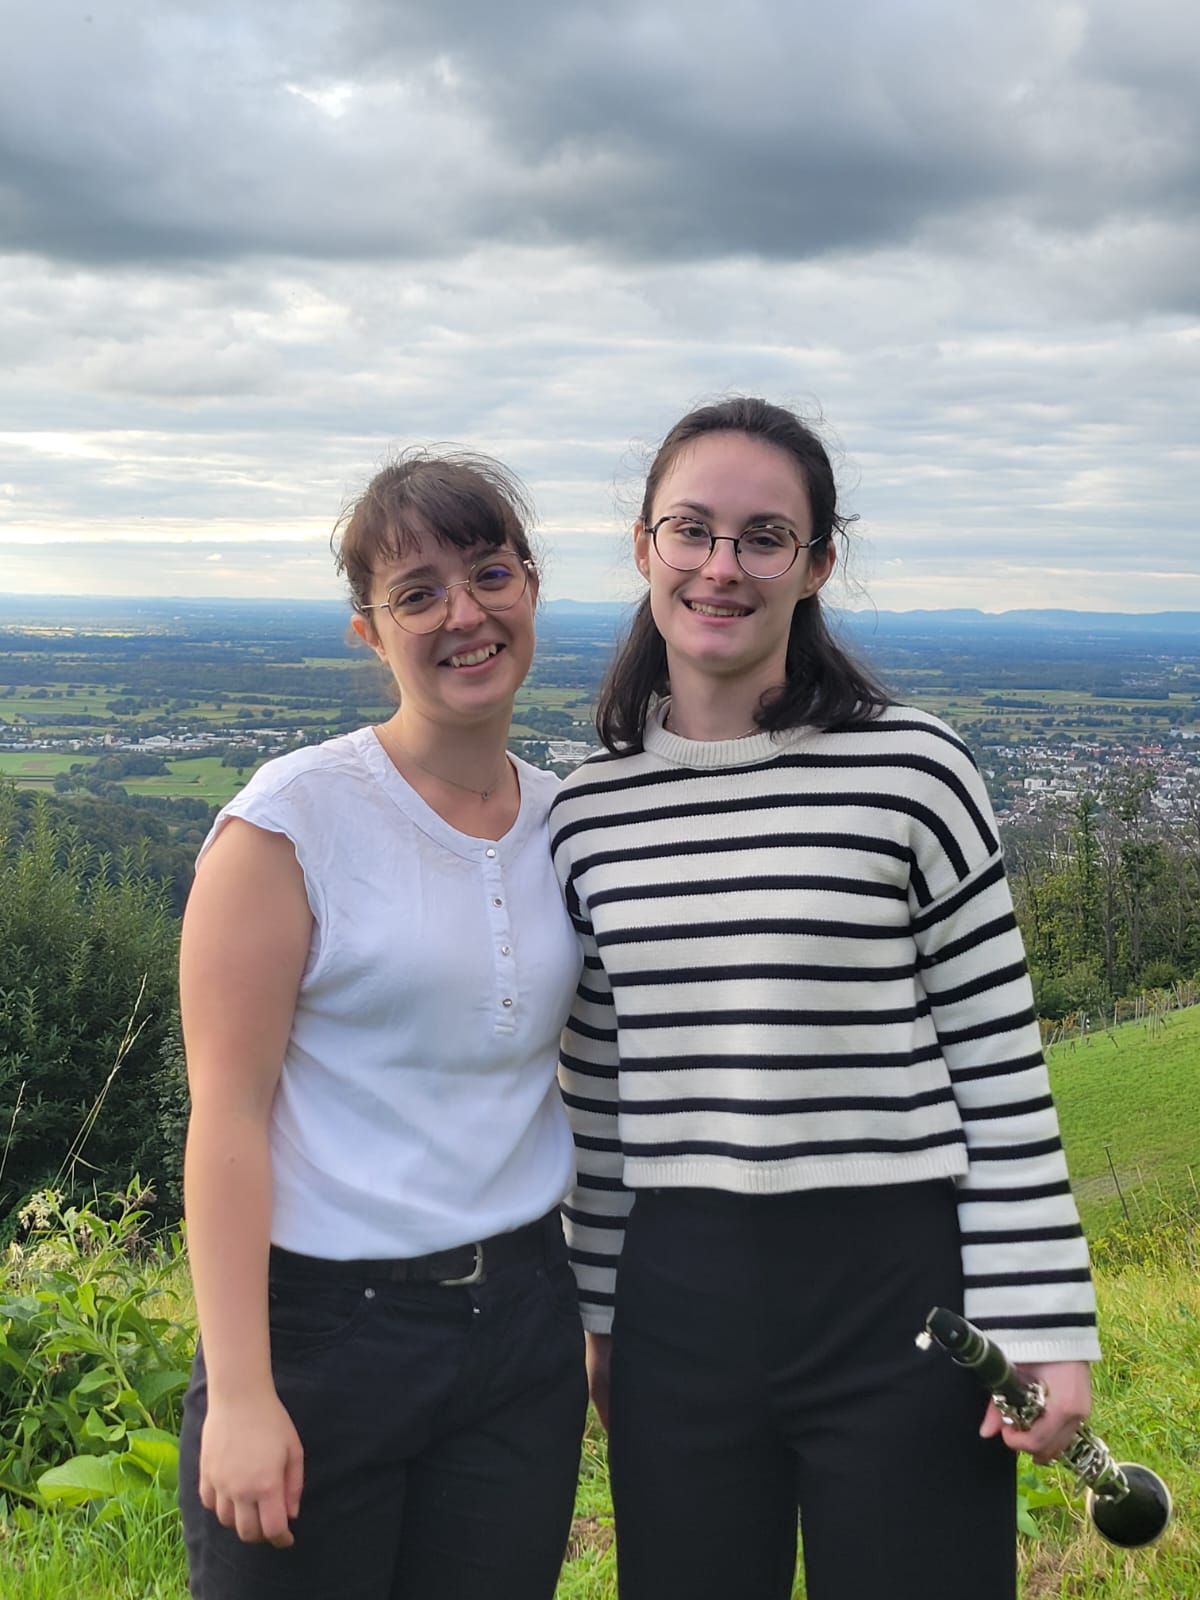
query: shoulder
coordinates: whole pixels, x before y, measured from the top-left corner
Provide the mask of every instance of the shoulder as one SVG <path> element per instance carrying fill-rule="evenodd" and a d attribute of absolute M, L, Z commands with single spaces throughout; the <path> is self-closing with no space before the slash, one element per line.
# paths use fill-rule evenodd
<path fill-rule="evenodd" d="M 313 781 L 335 782 L 339 776 L 359 777 L 363 770 L 363 737 L 374 738 L 371 729 L 362 729 L 348 735 L 341 735 L 318 745 L 304 747 L 270 759 L 259 768 L 239 793 L 238 799 L 245 797 L 258 799 L 281 795 L 298 785 L 302 787 Z"/>
<path fill-rule="evenodd" d="M 964 741 L 956 731 L 935 715 L 918 707 L 906 705 L 891 705 L 882 709 L 876 717 L 854 728 L 831 734 L 830 738 L 859 742 L 868 750 L 876 746 L 880 751 L 912 751 L 957 762 L 964 760 L 973 765 L 973 759 Z"/>
<path fill-rule="evenodd" d="M 286 834 L 296 844 L 305 833 L 324 830 L 332 810 L 337 815 L 348 788 L 358 789 L 369 783 L 362 746 L 364 734 L 373 739 L 370 728 L 272 758 L 256 771 L 239 792 L 218 813 L 201 851 L 201 858 L 228 820 L 238 818 L 269 831 Z"/>
<path fill-rule="evenodd" d="M 547 809 L 562 786 L 562 780 L 555 773 L 535 766 L 510 752 L 510 757 L 518 773 L 522 795 L 534 803 Z"/>
<path fill-rule="evenodd" d="M 582 794 L 593 793 L 612 787 L 617 787 L 653 769 L 661 769 L 661 762 L 656 762 L 642 750 L 614 753 L 604 750 L 593 753 L 563 780 L 553 802 L 556 807 Z"/>
<path fill-rule="evenodd" d="M 951 782 L 974 789 L 982 784 L 975 759 L 960 735 L 937 716 L 914 706 L 892 705 L 867 722 L 849 728 L 828 730 L 798 741 L 793 747 L 800 759 L 819 763 L 826 759 L 831 767 L 851 766 L 874 771 L 881 781 L 902 783 L 906 786 Z"/>

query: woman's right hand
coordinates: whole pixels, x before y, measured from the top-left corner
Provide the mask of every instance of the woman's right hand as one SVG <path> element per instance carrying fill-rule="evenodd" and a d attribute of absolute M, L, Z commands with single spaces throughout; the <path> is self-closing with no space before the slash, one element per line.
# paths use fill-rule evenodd
<path fill-rule="evenodd" d="M 303 1482 L 303 1446 L 289 1414 L 272 1389 L 271 1393 L 240 1403 L 213 1404 L 211 1399 L 201 1434 L 199 1489 L 201 1502 L 225 1527 L 234 1529 L 244 1543 L 267 1542 L 279 1549 L 290 1547 L 295 1541 L 288 1522 L 298 1516 Z"/>
<path fill-rule="evenodd" d="M 588 1331 L 585 1335 L 585 1357 L 590 1397 L 603 1427 L 607 1431 L 609 1423 L 609 1381 L 612 1335 Z"/>

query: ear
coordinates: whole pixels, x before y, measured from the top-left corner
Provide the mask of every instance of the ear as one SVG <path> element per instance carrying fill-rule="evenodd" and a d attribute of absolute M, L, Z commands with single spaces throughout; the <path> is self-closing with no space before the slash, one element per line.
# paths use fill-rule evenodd
<path fill-rule="evenodd" d="M 836 562 L 836 546 L 832 536 L 814 551 L 809 551 L 809 562 L 802 599 L 817 594 L 831 576 Z"/>
<path fill-rule="evenodd" d="M 385 657 L 382 645 L 372 621 L 367 615 L 356 611 L 352 616 L 350 625 L 353 631 L 382 661 Z"/>
<path fill-rule="evenodd" d="M 644 578 L 649 579 L 650 548 L 652 541 L 643 519 L 639 518 L 634 524 L 633 537 L 635 565 Z"/>

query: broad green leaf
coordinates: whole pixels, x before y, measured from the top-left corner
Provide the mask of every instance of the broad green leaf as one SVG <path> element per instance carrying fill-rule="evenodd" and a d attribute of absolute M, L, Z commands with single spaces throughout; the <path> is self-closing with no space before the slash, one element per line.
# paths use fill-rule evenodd
<path fill-rule="evenodd" d="M 120 1482 L 116 1470 L 117 1457 L 111 1454 L 104 1456 L 79 1456 L 40 1475 L 37 1481 L 39 1490 L 46 1499 L 71 1505 L 79 1505 L 96 1498 L 104 1498 L 119 1492 Z"/>
<path fill-rule="evenodd" d="M 189 1378 L 187 1371 L 180 1369 L 168 1368 L 147 1373 L 137 1380 L 137 1391 L 142 1403 L 148 1411 L 152 1411 L 163 1399 L 172 1394 L 180 1392 L 186 1388 Z"/>
<path fill-rule="evenodd" d="M 174 1491 L 178 1484 L 179 1442 L 172 1434 L 156 1429 L 133 1430 L 128 1436 L 128 1455 L 157 1479 L 163 1487 Z"/>
<path fill-rule="evenodd" d="M 112 1373 L 101 1368 L 97 1368 L 86 1374 L 77 1383 L 73 1392 L 77 1395 L 86 1395 L 93 1394 L 98 1390 L 113 1384 L 115 1380 Z"/>
<path fill-rule="evenodd" d="M 96 1409 L 92 1408 L 88 1412 L 83 1424 L 82 1431 L 83 1436 L 113 1443 L 123 1439 L 126 1434 L 126 1425 L 122 1422 L 108 1423 Z"/>

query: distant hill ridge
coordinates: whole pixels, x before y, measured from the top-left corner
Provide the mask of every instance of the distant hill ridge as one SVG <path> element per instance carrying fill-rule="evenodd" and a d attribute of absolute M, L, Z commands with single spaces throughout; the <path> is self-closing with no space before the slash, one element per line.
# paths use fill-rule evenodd
<path fill-rule="evenodd" d="M 245 612 L 256 607 L 275 611 L 284 606 L 313 614 L 347 612 L 346 601 L 273 597 L 268 603 L 257 597 L 114 596 L 11 594 L 0 592 L 0 622 L 62 621 L 129 613 L 162 615 L 182 611 L 212 613 L 227 608 Z M 869 607 L 857 610 L 829 607 L 836 617 L 859 624 L 878 622 L 1056 627 L 1111 627 L 1124 629 L 1200 630 L 1200 611 L 1122 612 L 1041 608 L 988 612 L 975 608 L 920 608 L 900 611 Z M 562 598 L 543 602 L 542 610 L 550 614 L 625 616 L 637 601 L 586 601 Z"/>

